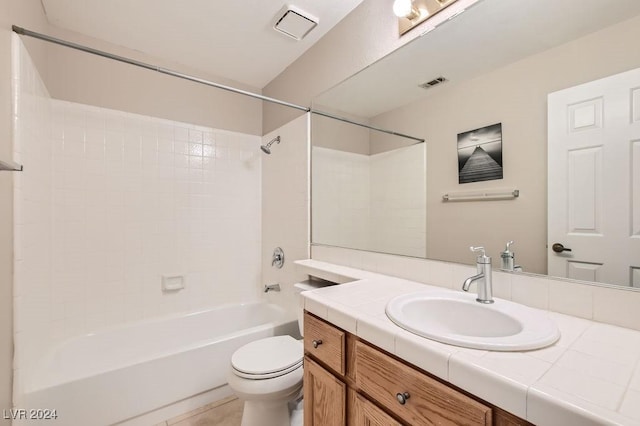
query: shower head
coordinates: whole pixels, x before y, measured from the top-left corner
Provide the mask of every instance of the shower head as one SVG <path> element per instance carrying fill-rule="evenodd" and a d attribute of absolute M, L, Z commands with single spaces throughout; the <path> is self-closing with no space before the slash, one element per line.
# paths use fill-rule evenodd
<path fill-rule="evenodd" d="M 275 141 L 278 145 L 280 142 L 280 136 L 277 136 L 277 137 L 273 139 L 265 145 L 261 145 L 260 149 L 265 153 L 267 154 L 271 154 L 271 150 L 270 149 L 271 146 Z"/>

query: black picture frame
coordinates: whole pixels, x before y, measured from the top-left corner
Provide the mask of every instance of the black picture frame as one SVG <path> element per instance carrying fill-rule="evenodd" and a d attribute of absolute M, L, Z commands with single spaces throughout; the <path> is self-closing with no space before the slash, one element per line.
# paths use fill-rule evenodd
<path fill-rule="evenodd" d="M 503 179 L 502 133 L 502 123 L 498 123 L 457 134 L 458 168 L 458 179 L 460 184 L 482 181 L 486 181 Z"/>

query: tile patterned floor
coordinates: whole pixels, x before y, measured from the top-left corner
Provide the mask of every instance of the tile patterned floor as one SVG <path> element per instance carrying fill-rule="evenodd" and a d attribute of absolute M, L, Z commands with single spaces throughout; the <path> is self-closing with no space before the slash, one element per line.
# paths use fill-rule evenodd
<path fill-rule="evenodd" d="M 240 426 L 243 407 L 243 402 L 234 396 L 210 404 L 180 416 L 168 420 L 155 426 Z"/>

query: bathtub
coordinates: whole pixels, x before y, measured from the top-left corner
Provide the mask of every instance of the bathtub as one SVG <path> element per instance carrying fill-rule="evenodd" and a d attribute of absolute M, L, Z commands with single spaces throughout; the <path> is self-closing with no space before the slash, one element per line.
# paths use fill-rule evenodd
<path fill-rule="evenodd" d="M 297 333 L 297 324 L 292 314 L 288 314 L 278 306 L 261 302 L 228 305 L 179 317 L 137 323 L 89 334 L 66 341 L 43 356 L 27 381 L 20 408 L 56 409 L 57 419 L 46 422 L 70 426 L 111 425 L 152 411 L 164 406 L 225 385 L 231 354 L 239 347 L 254 340 L 275 335 Z M 42 424 L 36 420 L 32 424 Z"/>

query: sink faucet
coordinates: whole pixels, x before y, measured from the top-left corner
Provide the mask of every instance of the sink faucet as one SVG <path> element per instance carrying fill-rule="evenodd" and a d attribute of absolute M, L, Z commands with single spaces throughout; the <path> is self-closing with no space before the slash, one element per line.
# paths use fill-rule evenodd
<path fill-rule="evenodd" d="M 512 244 L 513 246 L 514 241 L 509 241 L 506 245 L 505 250 L 501 254 L 501 265 L 500 269 L 508 271 L 522 271 L 522 267 L 519 265 L 515 265 L 515 253 L 511 249 Z"/>
<path fill-rule="evenodd" d="M 478 302 L 487 304 L 494 303 L 492 296 L 492 273 L 491 258 L 486 255 L 484 247 L 470 247 L 471 252 L 482 252 L 477 258 L 477 268 L 478 274 L 468 278 L 464 281 L 462 289 L 468 291 L 472 283 L 477 281 L 477 289 L 478 291 L 476 301 Z"/>

